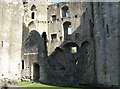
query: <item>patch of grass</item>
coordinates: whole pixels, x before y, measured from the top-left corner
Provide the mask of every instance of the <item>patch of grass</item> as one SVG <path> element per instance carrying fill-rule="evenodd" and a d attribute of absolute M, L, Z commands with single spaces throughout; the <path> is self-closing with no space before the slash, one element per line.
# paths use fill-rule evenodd
<path fill-rule="evenodd" d="M 14 86 L 25 86 L 33 83 L 29 82 L 19 82 L 19 83 Z"/>
<path fill-rule="evenodd" d="M 23 88 L 21 89 L 94 89 L 94 88 L 83 86 L 80 87 L 82 88 L 78 88 L 66 87 L 55 86 L 49 85 L 38 83 L 25 82 L 21 82 L 15 85 L 18 86 L 23 86 Z"/>

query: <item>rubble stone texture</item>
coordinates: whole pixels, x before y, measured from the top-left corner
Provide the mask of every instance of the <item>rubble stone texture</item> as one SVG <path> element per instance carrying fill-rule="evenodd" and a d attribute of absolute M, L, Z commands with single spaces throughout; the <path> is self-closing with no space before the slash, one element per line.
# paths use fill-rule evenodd
<path fill-rule="evenodd" d="M 82 84 L 98 85 L 109 86 L 118 86 L 118 39 L 119 33 L 118 35 L 119 18 L 118 20 L 119 15 L 120 5 L 118 2 L 62 2 L 54 4 L 50 4 L 50 2 L 43 0 L 33 0 L 29 1 L 23 1 L 16 2 L 10 1 L 0 1 L 0 29 L 1 33 L 0 38 L 0 80 L 2 81 L 5 79 L 16 80 L 20 81 L 20 80 L 40 82 L 48 84 L 66 86 L 72 86 L 76 87 Z"/>

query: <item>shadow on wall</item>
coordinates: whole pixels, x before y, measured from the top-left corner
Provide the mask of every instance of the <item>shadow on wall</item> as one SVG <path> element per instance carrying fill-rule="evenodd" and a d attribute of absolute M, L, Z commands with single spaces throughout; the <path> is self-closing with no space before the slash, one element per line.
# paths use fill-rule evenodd
<path fill-rule="evenodd" d="M 92 23 L 92 19 L 91 17 L 91 22 L 88 16 L 88 11 L 90 10 L 86 10 L 81 17 L 80 21 L 81 23 L 79 27 L 70 35 L 69 36 L 69 39 L 66 38 L 64 42 L 58 47 L 57 47 L 53 53 L 43 58 L 47 58 L 47 60 L 44 60 L 40 61 L 40 81 L 44 83 L 55 85 L 66 86 L 72 86 L 76 87 L 81 85 L 82 84 L 94 84 L 96 83 L 95 78 L 95 68 L 94 64 L 95 60 L 94 55 L 94 45 L 93 38 L 95 38 L 91 35 L 93 35 L 93 28 L 91 24 L 94 24 Z M 25 48 L 26 48 L 28 52 L 36 50 L 35 49 L 35 47 L 38 47 L 39 53 L 39 60 L 43 59 L 40 56 L 43 52 L 47 54 L 47 37 L 45 32 L 43 32 L 42 37 L 39 34 L 36 30 L 32 30 L 29 34 L 29 35 L 25 42 Z M 67 28 L 71 26 L 71 23 L 63 24 L 68 27 Z M 66 33 L 69 33 L 66 30 L 65 36 L 68 36 Z M 42 39 L 43 37 L 44 41 L 40 39 Z M 43 44 L 40 43 L 44 42 L 43 43 Z M 44 48 L 43 46 L 44 44 Z"/>
<path fill-rule="evenodd" d="M 35 30 L 32 30 L 29 34 L 28 38 L 26 40 L 25 46 L 26 48 L 31 47 L 37 44 L 38 46 L 40 38 L 40 34 Z"/>
<path fill-rule="evenodd" d="M 86 8 L 86 10 L 81 17 L 80 21 L 81 23 L 79 27 L 70 35 L 68 36 L 72 36 L 68 39 L 64 39 L 66 40 L 58 47 L 48 56 L 48 60 L 47 61 L 49 65 L 49 68 L 46 70 L 49 71 L 47 79 L 48 84 L 58 85 L 65 86 L 79 86 L 82 84 L 92 84 L 92 85 L 96 84 L 95 69 L 95 62 L 94 45 L 93 38 L 94 40 L 93 33 L 93 26 L 92 17 L 90 20 L 88 16 L 88 11 Z"/>

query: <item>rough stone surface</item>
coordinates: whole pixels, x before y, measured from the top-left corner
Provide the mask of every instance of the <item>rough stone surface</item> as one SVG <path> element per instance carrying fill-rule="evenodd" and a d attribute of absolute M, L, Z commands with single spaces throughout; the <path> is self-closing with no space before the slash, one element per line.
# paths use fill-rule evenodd
<path fill-rule="evenodd" d="M 55 4 L 51 4 L 46 1 L 42 0 L 37 0 L 35 1 L 14 3 L 10 2 L 0 2 L 0 24 L 1 30 L 0 28 L 1 34 L 0 39 L 1 43 L 0 50 L 0 80 L 7 79 L 14 79 L 19 80 L 40 82 L 54 85 L 65 86 L 72 86 L 77 87 L 83 84 L 97 85 L 110 86 L 118 86 L 118 35 L 119 37 L 118 31 L 118 27 L 119 21 L 118 19 L 119 3 L 101 2 L 63 2 Z"/>

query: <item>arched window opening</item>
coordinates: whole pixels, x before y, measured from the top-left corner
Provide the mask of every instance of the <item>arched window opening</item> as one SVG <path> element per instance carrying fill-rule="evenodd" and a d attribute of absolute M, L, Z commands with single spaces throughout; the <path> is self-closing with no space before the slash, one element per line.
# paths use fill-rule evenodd
<path fill-rule="evenodd" d="M 44 38 L 44 42 L 45 52 L 47 56 L 47 36 L 46 32 L 43 32 L 42 35 L 43 40 Z"/>
<path fill-rule="evenodd" d="M 23 0 L 23 4 L 27 4 L 28 2 L 28 0 Z"/>
<path fill-rule="evenodd" d="M 33 11 L 31 14 L 31 18 L 34 19 L 35 17 L 35 13 Z"/>
<path fill-rule="evenodd" d="M 63 24 L 64 32 L 64 38 L 66 39 L 68 36 L 69 35 L 73 34 L 72 33 L 72 29 L 71 22 L 66 22 Z"/>
<path fill-rule="evenodd" d="M 36 7 L 37 6 L 33 5 L 32 4 L 31 11 L 36 11 Z"/>
<path fill-rule="evenodd" d="M 69 11 L 68 6 L 64 6 L 63 8 L 62 6 L 62 17 L 69 17 Z"/>

